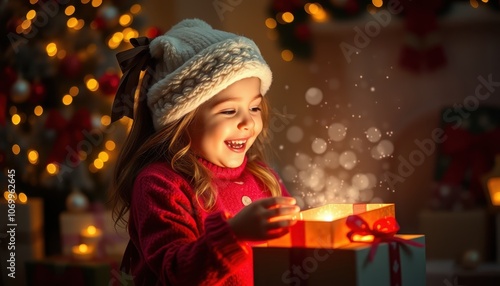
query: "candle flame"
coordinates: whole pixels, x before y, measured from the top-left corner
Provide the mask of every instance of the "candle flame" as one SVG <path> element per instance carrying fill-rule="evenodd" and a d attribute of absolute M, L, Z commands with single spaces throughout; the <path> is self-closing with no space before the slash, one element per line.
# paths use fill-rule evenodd
<path fill-rule="evenodd" d="M 88 250 L 88 246 L 85 244 L 80 244 L 78 247 L 79 251 L 82 253 L 86 253 Z"/>
<path fill-rule="evenodd" d="M 87 227 L 87 233 L 91 235 L 95 235 L 97 231 L 96 227 L 92 225 L 91 225 Z"/>

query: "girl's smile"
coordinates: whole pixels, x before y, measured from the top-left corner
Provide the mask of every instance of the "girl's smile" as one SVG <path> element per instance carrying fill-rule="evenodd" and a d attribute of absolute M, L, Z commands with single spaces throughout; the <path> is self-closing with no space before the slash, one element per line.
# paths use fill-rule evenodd
<path fill-rule="evenodd" d="M 235 152 L 243 152 L 245 149 L 246 144 L 247 140 L 245 139 L 243 140 L 231 140 L 225 141 L 225 142 L 229 148 L 233 150 Z"/>

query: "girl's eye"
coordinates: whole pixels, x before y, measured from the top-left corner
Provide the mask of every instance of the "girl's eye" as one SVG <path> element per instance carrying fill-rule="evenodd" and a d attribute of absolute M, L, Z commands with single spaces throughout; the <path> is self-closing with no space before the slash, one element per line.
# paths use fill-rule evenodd
<path fill-rule="evenodd" d="M 259 107 L 254 107 L 250 109 L 252 112 L 257 112 L 261 111 L 261 108 Z"/>
<path fill-rule="evenodd" d="M 235 113 L 235 110 L 223 110 L 225 111 L 221 111 L 220 113 L 226 115 L 231 115 Z"/>

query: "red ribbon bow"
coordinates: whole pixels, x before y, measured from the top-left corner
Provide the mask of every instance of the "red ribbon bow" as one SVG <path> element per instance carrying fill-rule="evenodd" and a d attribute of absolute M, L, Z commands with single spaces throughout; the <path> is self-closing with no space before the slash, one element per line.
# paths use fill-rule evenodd
<path fill-rule="evenodd" d="M 45 124 L 46 129 L 54 129 L 58 135 L 48 159 L 48 163 L 55 162 L 63 163 L 65 159 L 72 162 L 65 162 L 75 164 L 79 162 L 78 151 L 78 144 L 84 140 L 84 136 L 83 131 L 85 130 L 89 131 L 91 128 L 90 114 L 88 110 L 84 109 L 81 109 L 76 112 L 70 120 L 66 120 L 57 110 L 53 110 L 49 115 Z M 67 156 L 71 150 L 76 158 L 71 159 Z"/>
<path fill-rule="evenodd" d="M 400 229 L 399 225 L 394 217 L 390 217 L 382 218 L 374 222 L 372 229 L 364 219 L 357 215 L 351 215 L 347 217 L 346 224 L 351 230 L 348 232 L 347 236 L 351 242 L 370 242 L 372 246 L 369 253 L 369 261 L 372 261 L 376 253 L 379 244 L 385 242 L 389 243 L 393 242 L 419 247 L 423 247 L 423 244 L 413 241 L 394 236 Z"/>

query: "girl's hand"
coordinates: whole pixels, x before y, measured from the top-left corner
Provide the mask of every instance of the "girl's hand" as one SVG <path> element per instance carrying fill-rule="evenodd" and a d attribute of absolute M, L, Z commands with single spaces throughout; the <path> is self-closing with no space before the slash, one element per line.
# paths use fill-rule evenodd
<path fill-rule="evenodd" d="M 244 208 L 233 217 L 227 221 L 238 239 L 250 241 L 267 240 L 279 237 L 289 232 L 289 227 L 297 221 L 292 218 L 300 212 L 300 208 L 296 205 L 296 200 L 291 197 L 272 197 L 255 201 Z"/>

